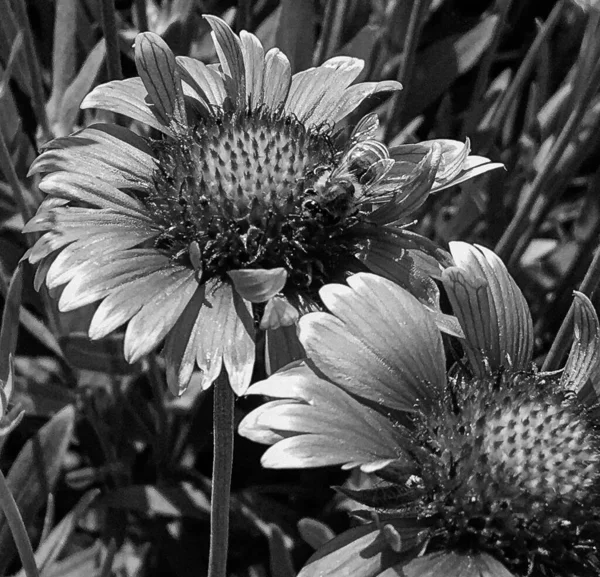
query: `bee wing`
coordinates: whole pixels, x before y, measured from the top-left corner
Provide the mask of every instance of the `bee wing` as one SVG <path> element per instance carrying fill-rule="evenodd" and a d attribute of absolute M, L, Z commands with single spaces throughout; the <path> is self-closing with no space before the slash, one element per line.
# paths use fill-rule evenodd
<path fill-rule="evenodd" d="M 382 159 L 371 165 L 368 169 L 358 180 L 360 186 L 360 193 L 357 198 L 358 202 L 371 196 L 374 188 L 386 175 L 391 170 L 395 163 L 393 159 L 388 158 L 386 159 Z"/>
<path fill-rule="evenodd" d="M 377 130 L 379 127 L 379 119 L 377 113 L 370 113 L 362 118 L 355 127 L 350 136 L 350 147 L 359 142 L 366 140 L 373 139 Z"/>
<path fill-rule="evenodd" d="M 369 141 L 359 142 L 353 145 L 343 157 L 339 166 L 334 169 L 330 176 L 331 181 L 338 179 L 352 177 L 359 178 L 374 164 L 383 159 L 389 159 L 388 151 L 384 144 L 370 140 Z"/>

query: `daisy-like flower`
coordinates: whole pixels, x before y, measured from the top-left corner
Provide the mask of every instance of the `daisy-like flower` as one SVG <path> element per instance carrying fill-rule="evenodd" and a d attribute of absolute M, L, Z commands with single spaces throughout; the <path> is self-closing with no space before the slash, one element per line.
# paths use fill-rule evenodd
<path fill-rule="evenodd" d="M 415 259 L 430 269 L 432 261 L 415 256 L 422 253 L 444 260 L 444 255 L 427 241 L 401 228 L 428 194 L 499 166 L 470 154 L 468 144 L 444 140 L 390 149 L 373 139 L 378 123 L 375 114 L 363 118 L 344 142 L 336 132 L 338 124 L 370 95 L 401 88 L 396 81 L 353 83 L 364 64 L 355 58 L 339 57 L 292 76 L 287 58 L 276 48 L 265 53 L 259 39 L 244 31 L 237 37 L 221 19 L 207 15 L 220 64 L 209 66 L 189 57 L 176 57 L 160 37 L 151 33 L 139 34 L 134 45 L 139 77 L 100 85 L 88 95 L 81 106 L 116 112 L 148 126 L 154 137 L 144 137 L 119 125 L 95 124 L 72 136 L 52 141 L 30 170 L 44 175 L 39 187 L 49 196 L 24 231 L 44 233 L 28 255 L 31 263 L 39 263 L 37 285 L 44 280 L 51 289 L 63 286 L 58 307 L 65 312 L 101 300 L 91 322 L 89 336 L 97 340 L 127 322 L 123 352 L 131 363 L 155 348 L 164 338 L 168 385 L 176 394 L 184 390 L 196 365 L 203 371 L 204 386 L 212 384 L 224 365 L 235 393 L 244 394 L 254 367 L 256 329 L 267 330 L 267 357 L 274 368 L 286 361 L 286 347 L 293 349 L 294 331 L 285 331 L 303 311 L 312 308 L 321 285 L 363 268 L 384 274 L 406 286 L 434 309 L 438 306 L 435 283 L 415 263 Z"/>
<path fill-rule="evenodd" d="M 597 574 L 600 567 L 600 450 L 595 413 L 596 392 L 589 379 L 597 386 L 600 333 L 597 315 L 586 296 L 576 295 L 575 341 L 563 373 L 537 373 L 532 364 L 532 321 L 524 298 L 499 258 L 487 249 L 456 242 L 450 246 L 456 265 L 444 271 L 443 281 L 465 335 L 463 346 L 467 358 L 447 372 L 441 336 L 429 313 L 407 291 L 383 278 L 363 272 L 349 277 L 347 285 L 331 284 L 320 289 L 321 298 L 330 312 L 313 312 L 299 319 L 300 337 L 308 356 L 249 388 L 249 392 L 274 398 L 245 417 L 239 432 L 252 439 L 273 445 L 264 453 L 263 464 L 268 467 L 309 467 L 332 465 L 361 469 L 376 479 L 373 489 L 339 489 L 366 508 L 359 516 L 376 520 L 348 531 L 326 545 L 312 557 L 299 575 L 308 576 L 499 577 L 580 577 Z"/>

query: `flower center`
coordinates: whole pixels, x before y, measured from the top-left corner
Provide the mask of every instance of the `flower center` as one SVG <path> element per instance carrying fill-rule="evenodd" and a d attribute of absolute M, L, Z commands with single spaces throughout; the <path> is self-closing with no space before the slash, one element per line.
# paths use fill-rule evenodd
<path fill-rule="evenodd" d="M 575 399 L 559 391 L 557 385 L 532 374 L 503 374 L 496 378 L 451 381 L 447 396 L 431 416 L 425 416 L 417 431 L 421 442 L 426 448 L 422 461 L 422 496 L 419 507 L 422 517 L 435 520 L 437 535 L 432 541 L 433 546 L 492 552 L 516 574 L 524 575 L 536 567 L 532 575 L 554 575 L 558 568 L 571 567 L 575 573 L 594 566 L 600 533 L 597 485 L 600 461 L 597 439 L 584 410 Z"/>
<path fill-rule="evenodd" d="M 162 231 L 155 246 L 170 253 L 173 258 L 190 263 L 190 246 L 195 246 L 194 267 L 202 269 L 202 281 L 215 277 L 224 278 L 231 269 L 285 267 L 289 275 L 287 289 L 317 289 L 326 281 L 341 259 L 353 252 L 347 231 L 355 222 L 354 190 L 351 183 L 330 182 L 330 175 L 339 157 L 331 142 L 330 131 L 323 129 L 308 129 L 296 119 L 264 111 L 223 113 L 218 117 L 205 119 L 182 139 L 153 142 L 157 165 L 154 190 L 144 200 Z"/>

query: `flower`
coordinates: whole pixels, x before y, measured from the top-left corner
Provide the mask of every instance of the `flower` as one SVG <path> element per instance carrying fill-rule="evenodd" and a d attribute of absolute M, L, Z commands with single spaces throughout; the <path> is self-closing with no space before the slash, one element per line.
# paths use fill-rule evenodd
<path fill-rule="evenodd" d="M 271 444 L 261 460 L 265 466 L 278 468 L 332 465 L 361 469 L 377 481 L 372 489 L 339 489 L 366 508 L 358 515 L 376 520 L 355 528 L 329 542 L 311 558 L 299 576 L 353 575 L 360 577 L 381 575 L 466 577 L 577 576 L 596 574 L 600 566 L 600 515 L 598 481 L 600 454 L 594 408 L 597 393 L 588 383 L 591 377 L 597 387 L 600 334 L 598 319 L 588 298 L 576 294 L 575 341 L 562 375 L 536 372 L 532 363 L 532 322 L 524 297 L 499 258 L 489 250 L 464 243 L 450 243 L 456 265 L 444 271 L 443 282 L 463 331 L 466 361 L 459 361 L 446 375 L 446 361 L 441 336 L 428 311 L 403 288 L 373 274 L 361 273 L 348 277 L 348 286 L 332 283 L 321 288 L 321 298 L 330 312 L 313 312 L 299 319 L 300 338 L 309 358 L 289 366 L 250 387 L 248 393 L 264 395 L 275 399 L 254 410 L 240 423 L 240 433 L 256 441 Z"/>
<path fill-rule="evenodd" d="M 344 144 L 337 139 L 339 123 L 370 95 L 401 88 L 396 81 L 353 83 L 364 65 L 356 58 L 336 57 L 315 68 L 291 75 L 288 59 L 276 48 L 265 53 L 257 37 L 243 31 L 238 38 L 221 19 L 207 15 L 219 59 L 218 67 L 187 57 L 175 57 L 162 38 L 150 32 L 136 36 L 135 57 L 139 77 L 109 82 L 94 89 L 81 105 L 122 114 L 149 127 L 155 137 L 145 137 L 117 124 L 95 124 L 71 136 L 54 140 L 34 163 L 30 173 L 43 173 L 40 189 L 49 195 L 24 231 L 44 233 L 27 256 L 31 263 L 38 263 L 37 286 L 44 280 L 52 290 L 64 286 L 58 307 L 65 312 L 101 300 L 88 330 L 91 339 L 99 339 L 127 322 L 123 353 L 132 363 L 155 348 L 163 339 L 168 383 L 174 393 L 183 392 L 197 364 L 203 372 L 203 385 L 210 386 L 225 365 L 233 391 L 242 395 L 249 384 L 254 365 L 257 328 L 267 331 L 267 357 L 273 369 L 298 355 L 293 326 L 300 312 L 314 308 L 319 286 L 362 268 L 379 272 L 406 285 L 433 308 L 437 308 L 437 286 L 414 262 L 418 257 L 431 268 L 432 257 L 446 258 L 433 244 L 401 227 L 430 193 L 499 166 L 469 154 L 469 145 L 445 140 L 388 149 L 374 139 L 378 118 L 372 114 L 362 119 Z"/>

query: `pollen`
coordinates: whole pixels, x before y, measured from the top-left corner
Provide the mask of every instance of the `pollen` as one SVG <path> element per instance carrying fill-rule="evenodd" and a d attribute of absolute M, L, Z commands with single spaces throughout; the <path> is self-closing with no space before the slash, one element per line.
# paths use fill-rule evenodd
<path fill-rule="evenodd" d="M 339 205 L 317 194 L 325 186 L 341 155 L 334 147 L 328 126 L 307 128 L 295 118 L 260 110 L 221 114 L 204 120 L 179 139 L 153 142 L 156 161 L 153 190 L 144 200 L 162 233 L 156 241 L 156 247 L 182 262 L 190 263 L 190 246 L 195 246 L 195 269 L 202 270 L 202 283 L 213 277 L 226 278 L 226 273 L 231 269 L 284 267 L 288 272 L 288 289 L 309 289 L 314 292 L 328 280 L 341 261 L 353 253 L 354 247 L 349 240 L 348 230 L 355 222 L 347 210 L 336 214 L 332 207 Z"/>

